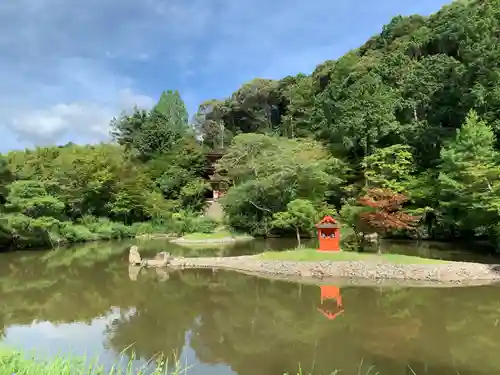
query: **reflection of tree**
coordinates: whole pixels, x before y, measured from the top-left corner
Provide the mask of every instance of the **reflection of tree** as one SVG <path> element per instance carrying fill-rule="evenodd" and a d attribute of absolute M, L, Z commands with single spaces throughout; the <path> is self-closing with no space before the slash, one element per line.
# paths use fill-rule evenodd
<path fill-rule="evenodd" d="M 167 355 L 180 352 L 185 340 L 185 333 L 190 327 L 201 310 L 200 306 L 201 300 L 197 297 L 200 293 L 201 285 L 195 286 L 185 286 L 177 273 L 174 273 L 167 282 L 161 283 L 151 280 L 139 286 L 142 290 L 142 296 L 134 301 L 136 312 L 130 316 L 123 316 L 115 321 L 108 327 L 107 332 L 109 339 L 109 346 L 121 351 L 126 347 L 132 345 L 131 349 L 139 356 L 143 358 L 150 358 L 161 352 Z"/>
<path fill-rule="evenodd" d="M 290 284 L 259 282 L 253 278 L 254 286 L 246 285 L 211 299 L 212 307 L 204 309 L 200 326 L 195 329 L 192 344 L 203 361 L 230 363 L 232 368 L 240 374 L 256 373 L 256 366 L 262 366 L 258 373 L 271 374 L 277 370 L 272 366 L 278 363 L 282 370 L 294 371 L 298 361 L 303 361 L 304 369 L 309 370 L 314 357 L 317 372 L 329 372 L 334 367 L 353 372 L 361 359 L 365 358 L 365 365 L 370 363 L 377 364 L 379 372 L 387 374 L 394 364 L 402 373 L 408 364 L 417 362 L 428 368 L 453 368 L 450 363 L 457 362 L 457 369 L 470 367 L 473 360 L 476 365 L 483 363 L 478 356 L 499 368 L 500 364 L 494 357 L 500 347 L 494 340 L 500 329 L 488 326 L 477 314 L 477 303 L 489 303 L 477 294 L 478 288 L 458 289 L 399 289 L 379 291 L 367 288 L 341 288 L 345 313 L 332 321 L 322 318 L 316 310 L 321 295 L 318 287 L 303 286 L 302 297 L 298 302 L 297 295 Z M 467 304 L 474 330 L 493 347 L 484 354 L 484 348 L 478 340 L 464 351 L 461 344 L 469 340 L 470 327 L 462 326 L 458 335 L 446 327 L 453 321 L 459 321 L 468 313 L 463 310 Z M 449 297 L 443 311 L 443 295 Z"/>
<path fill-rule="evenodd" d="M 404 373 L 409 365 L 418 373 L 441 374 L 451 373 L 453 361 L 460 373 L 473 372 L 477 374 L 498 372 L 500 365 L 497 355 L 500 345 L 496 339 L 500 330 L 500 299 L 496 287 L 454 288 L 388 289 L 343 287 L 341 292 L 344 313 L 333 320 L 327 320 L 319 311 L 321 292 L 319 286 L 265 280 L 229 272 L 202 270 L 190 270 L 172 273 L 168 281 L 160 282 L 154 270 L 145 270 L 135 282 L 129 280 L 124 245 L 117 245 L 116 250 L 102 249 L 96 246 L 90 259 L 77 253 L 48 253 L 44 256 L 27 254 L 22 256 L 6 254 L 0 265 L 0 297 L 2 304 L 0 319 L 2 326 L 30 323 L 36 318 L 56 323 L 91 320 L 108 312 L 112 306 L 120 308 L 121 316 L 108 325 L 106 344 L 118 353 L 131 344 L 140 357 L 149 358 L 160 352 L 167 354 L 180 351 L 184 345 L 186 331 L 192 331 L 191 344 L 200 360 L 207 363 L 226 363 L 241 375 L 258 373 L 262 375 L 296 371 L 299 361 L 305 372 L 328 373 L 337 367 L 348 373 L 356 373 L 362 357 L 366 368 L 373 364 L 381 374 Z"/>

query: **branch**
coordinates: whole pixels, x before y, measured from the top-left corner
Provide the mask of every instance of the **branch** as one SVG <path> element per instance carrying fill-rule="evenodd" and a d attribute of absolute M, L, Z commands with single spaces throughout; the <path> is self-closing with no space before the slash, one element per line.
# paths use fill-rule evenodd
<path fill-rule="evenodd" d="M 272 210 L 265 208 L 259 206 L 250 200 L 248 200 L 248 202 L 258 209 L 262 211 L 272 212 Z"/>
<path fill-rule="evenodd" d="M 487 177 L 485 178 L 486 180 L 489 192 L 492 192 L 493 190 L 491 185 Z"/>

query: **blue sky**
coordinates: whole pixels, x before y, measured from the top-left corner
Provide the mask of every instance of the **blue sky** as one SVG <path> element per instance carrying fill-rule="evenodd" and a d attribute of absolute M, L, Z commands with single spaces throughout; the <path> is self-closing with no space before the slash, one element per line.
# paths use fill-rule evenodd
<path fill-rule="evenodd" d="M 279 78 L 290 74 L 309 73 L 322 61 L 335 58 L 356 47 L 378 32 L 395 14 L 431 14 L 450 1 L 442 0 L 307 0 L 251 0 L 2 0 L 0 4 L 0 152 L 37 145 L 64 143 L 70 140 L 79 143 L 96 142 L 107 139 L 109 119 L 136 104 L 141 107 L 150 107 L 164 89 L 179 89 L 192 116 L 198 104 L 206 99 L 226 97 L 243 83 L 256 77 Z"/>

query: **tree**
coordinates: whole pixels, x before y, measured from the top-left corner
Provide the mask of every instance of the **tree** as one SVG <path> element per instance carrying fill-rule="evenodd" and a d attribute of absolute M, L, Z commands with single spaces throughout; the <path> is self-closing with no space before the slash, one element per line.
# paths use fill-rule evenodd
<path fill-rule="evenodd" d="M 143 130 L 144 125 L 148 120 L 149 116 L 149 112 L 143 109 L 134 108 L 132 114 L 122 113 L 120 117 L 112 119 L 110 123 L 111 132 L 110 133 L 113 139 L 117 141 L 118 144 L 124 146 L 126 151 L 130 152 L 135 151 L 139 140 L 137 138 Z"/>
<path fill-rule="evenodd" d="M 500 220 L 500 202 L 498 198 L 500 191 L 500 167 L 498 163 L 498 153 L 494 150 L 495 138 L 492 128 L 479 118 L 475 111 L 470 111 L 464 124 L 461 129 L 457 130 L 456 135 L 442 150 L 441 155 L 442 162 L 439 171 L 439 212 L 449 227 L 465 230 L 472 230 L 479 234 L 487 232 L 489 228 Z"/>
<path fill-rule="evenodd" d="M 364 158 L 362 165 L 365 170 L 366 187 L 371 188 L 386 188 L 396 192 L 405 192 L 411 181 L 411 174 L 414 170 L 413 156 L 411 152 L 410 147 L 406 145 L 397 144 L 391 146 L 377 149 L 373 154 Z"/>
<path fill-rule="evenodd" d="M 188 115 L 185 104 L 177 90 L 169 90 L 167 91 L 163 91 L 161 96 L 157 104 L 155 105 L 154 110 L 158 112 L 167 117 L 169 122 L 173 128 L 178 128 L 180 132 L 184 130 L 188 124 Z"/>
<path fill-rule="evenodd" d="M 210 186 L 204 178 L 205 170 L 207 161 L 202 148 L 193 136 L 187 135 L 176 143 L 170 152 L 159 155 L 147 163 L 147 169 L 148 173 L 161 191 L 166 199 L 172 202 L 175 202 L 178 207 L 194 212 L 198 212 L 202 210 L 206 204 L 205 193 L 209 190 Z"/>
<path fill-rule="evenodd" d="M 287 204 L 287 210 L 273 214 L 273 218 L 272 225 L 277 228 L 282 228 L 286 229 L 291 228 L 295 230 L 298 247 L 301 247 L 301 233 L 310 233 L 318 219 L 318 212 L 314 206 L 310 201 L 302 199 L 295 199 Z"/>
<path fill-rule="evenodd" d="M 166 92 L 163 92 L 159 101 L 151 111 L 140 110 L 136 108 L 132 114 L 123 114 L 118 118 L 114 118 L 111 122 L 111 134 L 118 144 L 125 146 L 126 149 L 145 161 L 150 160 L 156 155 L 171 151 L 174 145 L 187 134 L 190 132 L 188 121 L 188 117 L 185 105 L 178 92 L 170 90 Z"/>
<path fill-rule="evenodd" d="M 0 155 L 0 207 L 5 203 L 8 192 L 7 188 L 8 184 L 12 182 L 14 179 L 14 177 L 9 169 L 8 163 L 6 159 L 3 155 Z"/>
<path fill-rule="evenodd" d="M 371 210 L 360 213 L 359 218 L 363 223 L 371 228 L 379 234 L 386 234 L 398 230 L 414 230 L 416 222 L 419 220 L 419 217 L 413 216 L 402 211 L 402 207 L 408 198 L 402 194 L 396 193 L 388 189 L 370 189 L 368 193 L 360 198 L 358 202 L 359 205 L 371 208 Z M 378 239 L 377 244 L 378 251 L 380 252 L 380 243 Z"/>
<path fill-rule="evenodd" d="M 343 223 L 347 224 L 353 232 L 355 237 L 355 244 L 360 252 L 363 252 L 364 250 L 366 239 L 366 235 L 370 233 L 373 229 L 367 223 L 360 219 L 361 214 L 365 212 L 371 211 L 371 208 L 364 206 L 359 205 L 354 198 L 351 198 L 343 204 L 339 213 Z M 344 242 L 347 243 L 351 242 L 349 236 L 348 238 L 344 238 Z"/>
<path fill-rule="evenodd" d="M 45 184 L 39 181 L 25 180 L 18 180 L 8 186 L 9 193 L 7 199 L 6 208 L 11 211 L 17 211 L 27 216 L 34 218 L 46 217 L 61 218 L 61 215 L 64 208 L 64 203 L 56 197 L 48 193 Z"/>
<path fill-rule="evenodd" d="M 310 140 L 295 140 L 258 134 L 240 134 L 234 138 L 232 145 L 217 164 L 217 172 L 226 176 L 233 184 L 221 202 L 223 206 L 228 221 L 234 228 L 255 234 L 268 234 L 272 228 L 273 213 L 285 211 L 288 203 L 296 199 L 305 199 L 319 205 L 341 184 L 344 172 L 344 166 L 338 159 L 332 158 L 321 144 Z"/>

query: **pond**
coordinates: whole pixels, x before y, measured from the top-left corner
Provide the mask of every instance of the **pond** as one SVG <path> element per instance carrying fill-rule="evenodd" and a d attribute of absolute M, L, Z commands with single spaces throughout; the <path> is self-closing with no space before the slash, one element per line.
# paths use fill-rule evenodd
<path fill-rule="evenodd" d="M 280 375 L 285 372 L 296 373 L 300 367 L 304 373 L 327 374 L 340 369 L 342 374 L 375 374 L 488 375 L 500 372 L 500 288 L 495 286 L 462 288 L 396 288 L 319 286 L 267 280 L 231 272 L 204 270 L 177 271 L 166 275 L 154 270 L 143 271 L 134 281 L 128 270 L 126 249 L 130 242 L 92 244 L 61 251 L 0 254 L 0 333 L 2 342 L 10 347 L 36 351 L 40 357 L 49 357 L 60 353 L 99 356 L 102 363 L 108 366 L 135 351 L 138 366 L 160 353 L 180 359 L 182 364 L 189 367 L 187 373 L 197 375 Z M 159 241 L 141 242 L 140 247 L 146 251 L 168 250 L 193 256 L 205 253 L 240 254 L 290 247 L 289 243 L 277 240 L 236 246 L 228 249 L 187 250 Z M 420 250 L 445 257 L 455 254 L 452 250 Z M 404 249 L 404 243 L 388 245 L 385 250 Z"/>

